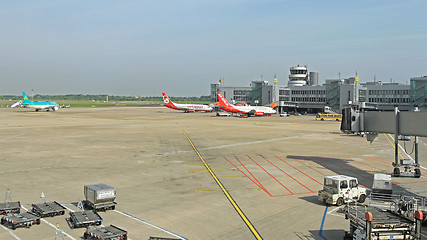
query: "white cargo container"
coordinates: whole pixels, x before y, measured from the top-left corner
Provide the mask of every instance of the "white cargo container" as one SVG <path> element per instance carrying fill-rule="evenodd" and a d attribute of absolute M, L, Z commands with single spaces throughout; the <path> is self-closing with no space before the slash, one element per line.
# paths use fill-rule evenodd
<path fill-rule="evenodd" d="M 374 193 L 388 194 L 392 194 L 392 180 L 391 175 L 383 174 L 374 174 L 374 178 L 373 182 L 372 189 Z"/>

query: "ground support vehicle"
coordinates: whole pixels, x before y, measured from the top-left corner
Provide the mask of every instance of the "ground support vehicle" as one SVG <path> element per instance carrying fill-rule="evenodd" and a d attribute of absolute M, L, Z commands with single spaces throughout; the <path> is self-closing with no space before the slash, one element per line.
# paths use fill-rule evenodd
<path fill-rule="evenodd" d="M 359 186 L 357 178 L 352 177 L 343 175 L 338 175 L 336 176 L 328 176 L 324 177 L 324 188 L 318 191 L 318 200 L 324 202 L 325 204 L 336 205 L 340 206 L 341 205 L 348 202 L 357 201 L 361 203 L 365 202 L 366 198 L 366 189 Z"/>
<path fill-rule="evenodd" d="M 103 221 L 101 217 L 96 211 L 92 210 L 85 210 L 87 211 L 82 211 L 70 212 L 70 217 L 71 218 L 67 219 L 70 225 L 70 227 L 75 228 L 87 227 L 95 225 L 101 225 L 102 221 Z"/>
<path fill-rule="evenodd" d="M 32 212 L 41 217 L 51 217 L 59 215 L 64 215 L 65 213 L 65 207 L 59 203 L 55 201 L 51 202 L 46 202 L 34 204 L 32 204 Z"/>
<path fill-rule="evenodd" d="M 4 215 L 8 213 L 20 213 L 20 209 L 21 205 L 19 201 L 17 202 L 10 202 L 0 203 L 0 215 Z"/>
<path fill-rule="evenodd" d="M 115 202 L 114 201 L 116 197 L 116 192 L 115 188 L 112 187 L 105 184 L 95 184 L 93 185 L 85 185 L 84 188 L 84 194 L 86 199 L 83 203 L 85 208 L 87 207 L 94 210 L 99 211 L 114 210 L 117 203 Z"/>
<path fill-rule="evenodd" d="M 90 228 L 84 233 L 83 238 L 86 239 L 91 239 L 112 240 L 126 240 L 127 238 L 127 231 L 113 225 L 97 228 Z"/>
<path fill-rule="evenodd" d="M 345 233 L 344 240 L 362 240 L 385 239 L 414 239 L 421 240 L 421 224 L 423 216 L 421 211 L 417 212 L 415 221 L 412 221 L 387 210 L 380 209 L 372 206 L 360 205 L 346 205 L 344 209 L 345 213 L 345 218 L 350 220 L 350 231 Z"/>
<path fill-rule="evenodd" d="M 392 163 L 393 167 L 394 167 L 393 174 L 394 177 L 411 177 L 420 178 L 421 174 L 420 165 L 415 162 L 415 160 L 411 159 L 400 159 L 400 164 Z"/>
<path fill-rule="evenodd" d="M 27 213 L 9 213 L 1 218 L 1 224 L 3 225 L 7 225 L 14 230 L 17 228 L 22 227 L 30 227 L 34 224 L 40 225 L 40 217 L 30 212 L 25 212 Z"/>

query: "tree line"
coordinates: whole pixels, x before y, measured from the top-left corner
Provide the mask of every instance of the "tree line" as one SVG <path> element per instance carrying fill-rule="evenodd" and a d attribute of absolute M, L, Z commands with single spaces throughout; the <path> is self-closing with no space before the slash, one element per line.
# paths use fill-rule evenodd
<path fill-rule="evenodd" d="M 33 96 L 29 96 L 30 100 L 39 101 L 48 99 L 57 101 L 64 100 L 70 100 L 103 101 L 107 101 L 107 95 L 78 94 L 56 95 L 44 95 L 36 94 Z M 122 96 L 108 95 L 108 101 L 163 101 L 163 97 L 137 96 Z M 205 102 L 210 101 L 210 96 L 201 96 L 199 97 L 171 97 L 172 100 L 178 102 Z M 2 95 L 0 98 L 6 100 L 21 100 L 23 96 L 9 95 Z"/>

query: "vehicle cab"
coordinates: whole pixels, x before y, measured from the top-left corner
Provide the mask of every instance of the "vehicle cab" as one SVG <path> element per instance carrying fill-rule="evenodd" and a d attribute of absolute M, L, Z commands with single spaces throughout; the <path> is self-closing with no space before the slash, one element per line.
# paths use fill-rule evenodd
<path fill-rule="evenodd" d="M 335 205 L 339 206 L 347 202 L 354 201 L 358 201 L 361 203 L 365 202 L 366 196 L 366 189 L 359 186 L 357 178 L 352 177 L 343 175 L 339 175 L 335 176 L 326 176 L 324 179 L 324 188 L 318 192 L 318 199 L 326 204 Z"/>

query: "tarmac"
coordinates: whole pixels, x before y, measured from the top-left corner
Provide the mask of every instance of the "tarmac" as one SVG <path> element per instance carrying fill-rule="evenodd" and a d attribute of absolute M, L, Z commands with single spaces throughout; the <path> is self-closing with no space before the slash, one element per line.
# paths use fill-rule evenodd
<path fill-rule="evenodd" d="M 316 121 L 313 115 L 282 117 L 277 116 L 241 118 L 235 117 L 216 117 L 214 113 L 184 113 L 161 107 L 122 107 L 118 108 L 77 108 L 61 109 L 55 112 L 35 112 L 30 109 L 0 109 L 0 200 L 9 189 L 13 201 L 20 201 L 23 207 L 21 211 L 31 208 L 31 204 L 40 202 L 42 192 L 48 201 L 57 201 L 65 205 L 69 211 L 77 211 L 77 202 L 84 200 L 83 185 L 103 183 L 117 188 L 116 211 L 100 212 L 104 227 L 112 224 L 128 231 L 128 238 L 133 240 L 154 237 L 185 239 L 341 239 L 349 229 L 349 224 L 337 206 L 327 206 L 317 200 L 317 191 L 323 188 L 323 177 L 342 174 L 357 177 L 362 185 L 371 188 L 374 173 L 391 173 L 393 169 L 394 149 L 390 136 L 382 134 L 372 144 L 359 136 L 340 133 L 340 122 L 328 121 Z M 62 233 L 65 239 L 82 239 L 85 228 L 71 229 L 66 220 L 67 214 L 44 219 L 40 225 L 13 230 L 0 225 L 0 239 L 55 239 L 56 234 Z M 426 197 L 427 171 L 422 170 L 422 178 L 392 178 L 397 190 Z M 427 167 L 427 139 L 420 138 L 420 164 Z M 406 147 L 409 152 L 413 145 L 406 143 Z"/>

